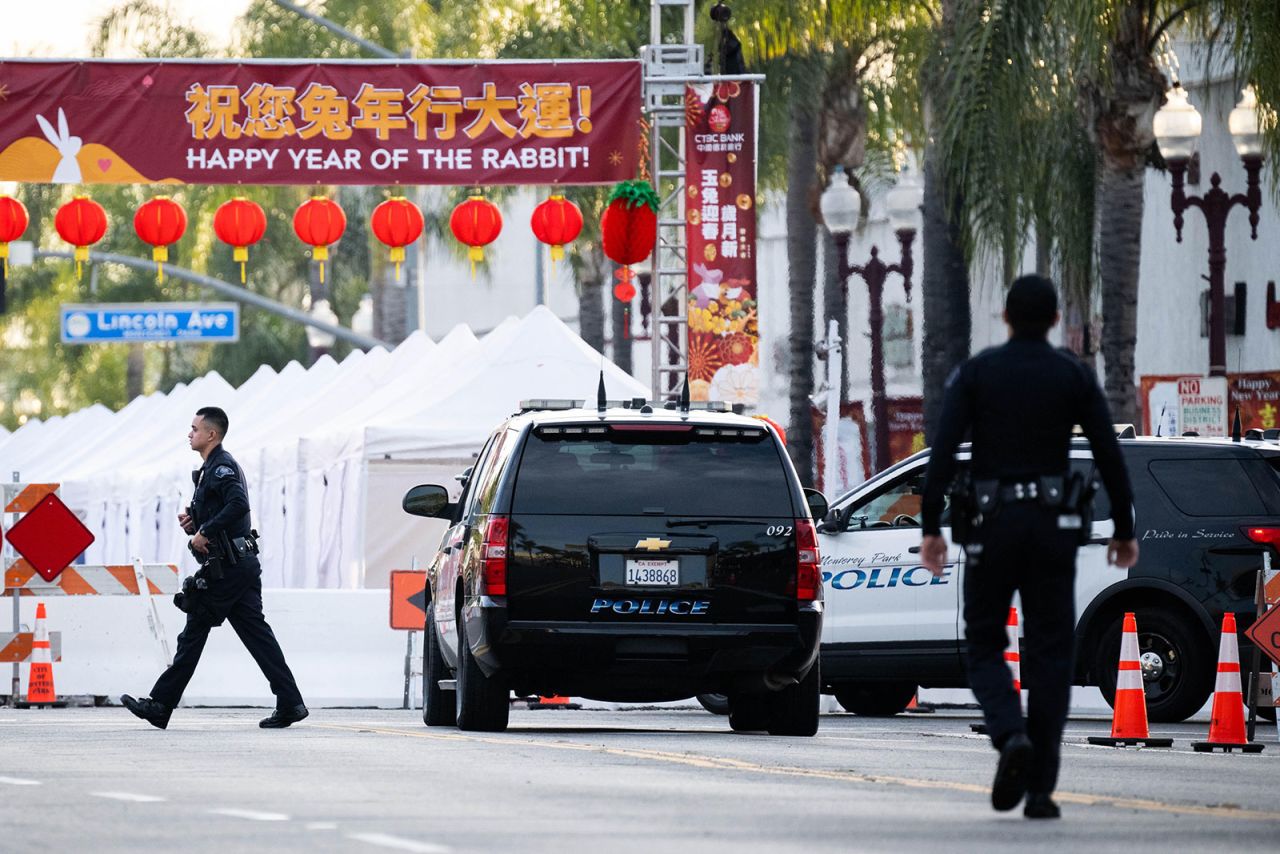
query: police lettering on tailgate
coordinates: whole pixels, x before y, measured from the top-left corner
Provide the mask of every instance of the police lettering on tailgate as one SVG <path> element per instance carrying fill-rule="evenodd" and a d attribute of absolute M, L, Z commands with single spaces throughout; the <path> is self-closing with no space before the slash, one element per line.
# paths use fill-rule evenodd
<path fill-rule="evenodd" d="M 669 614 L 679 616 L 699 616 L 708 614 L 711 602 L 707 600 L 685 600 L 621 599 L 617 600 L 601 598 L 595 598 L 589 613 L 596 614 L 608 611 L 622 615 L 660 615 Z"/>

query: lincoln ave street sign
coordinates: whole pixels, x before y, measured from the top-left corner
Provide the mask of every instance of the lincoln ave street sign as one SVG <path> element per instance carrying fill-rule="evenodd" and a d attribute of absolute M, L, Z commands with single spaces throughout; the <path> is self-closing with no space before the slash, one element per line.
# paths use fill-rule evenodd
<path fill-rule="evenodd" d="M 61 341 L 66 344 L 81 344 L 152 341 L 190 341 L 204 343 L 232 343 L 239 339 L 239 306 L 234 303 L 158 303 L 136 304 L 62 304 L 61 309 Z"/>

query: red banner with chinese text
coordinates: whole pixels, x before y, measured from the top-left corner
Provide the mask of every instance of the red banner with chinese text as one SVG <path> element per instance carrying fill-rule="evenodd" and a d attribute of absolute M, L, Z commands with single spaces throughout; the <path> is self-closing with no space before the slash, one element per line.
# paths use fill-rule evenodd
<path fill-rule="evenodd" d="M 756 238 L 755 180 L 756 129 L 755 95 L 752 83 L 726 82 L 689 87 L 686 92 L 686 228 L 688 291 L 689 378 L 691 399 L 751 404 L 758 403 L 760 379 L 755 248 Z"/>
<path fill-rule="evenodd" d="M 61 183 L 320 184 L 420 184 L 453 185 L 612 183 L 635 176 L 641 153 L 641 65 L 635 61 L 580 61 L 459 63 L 187 62 L 69 62 L 0 60 L 0 180 Z"/>

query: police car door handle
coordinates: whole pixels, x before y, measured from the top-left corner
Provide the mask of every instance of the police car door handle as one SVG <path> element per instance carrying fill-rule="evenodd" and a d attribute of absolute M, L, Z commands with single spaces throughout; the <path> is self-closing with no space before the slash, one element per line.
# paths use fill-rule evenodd
<path fill-rule="evenodd" d="M 920 546 L 913 546 L 908 549 L 909 553 L 914 554 L 918 554 L 922 551 Z"/>
<path fill-rule="evenodd" d="M 1085 544 L 1092 545 L 1106 545 L 1110 543 L 1111 537 L 1095 537 L 1089 539 Z"/>

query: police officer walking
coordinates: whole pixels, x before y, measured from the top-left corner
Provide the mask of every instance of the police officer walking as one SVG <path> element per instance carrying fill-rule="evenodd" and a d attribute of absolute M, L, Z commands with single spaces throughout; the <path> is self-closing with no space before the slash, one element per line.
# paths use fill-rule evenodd
<path fill-rule="evenodd" d="M 1091 370 L 1071 354 L 1051 347 L 1046 335 L 1060 317 L 1053 283 L 1041 276 L 1021 276 L 1007 293 L 1004 317 L 1012 335 L 1007 343 L 984 351 L 959 366 L 949 379 L 924 487 L 922 562 L 936 577 L 942 574 L 948 546 L 940 531 L 945 495 L 956 473 L 955 452 L 967 433 L 971 434 L 972 452 L 968 485 L 952 493 L 953 534 L 967 552 L 964 588 L 968 683 L 981 704 L 994 747 L 1000 752 L 991 799 L 995 810 L 1012 810 L 1027 796 L 1023 814 L 1030 818 L 1057 818 L 1061 813 L 1051 797 L 1058 778 L 1061 738 L 1067 715 L 1073 673 L 1075 556 L 1078 543 L 1089 535 L 1090 480 L 1069 473 L 1069 449 L 1074 425 L 1081 425 L 1110 499 L 1115 529 L 1108 548 L 1108 562 L 1123 569 L 1137 562 L 1131 488 L 1106 402 Z M 1020 592 L 1024 626 L 1022 685 L 1029 693 L 1026 719 L 1002 654 L 1007 644 L 1006 620 L 1015 590 Z"/>
<path fill-rule="evenodd" d="M 136 699 L 124 694 L 120 700 L 133 714 L 164 730 L 195 670 L 211 629 L 227 619 L 262 671 L 276 697 L 276 711 L 259 723 L 262 728 L 284 728 L 307 717 L 308 711 L 278 643 L 263 614 L 260 565 L 257 556 L 256 532 L 251 531 L 249 503 L 242 469 L 222 445 L 229 423 L 226 413 L 218 407 L 204 407 L 195 414 L 189 435 L 190 447 L 204 458 L 203 466 L 192 475 L 196 486 L 191 506 L 177 518 L 186 533 L 193 535 L 189 547 L 203 565 L 174 600 L 188 614 L 185 628 L 179 636 L 173 663 L 158 679 L 149 698 Z"/>

